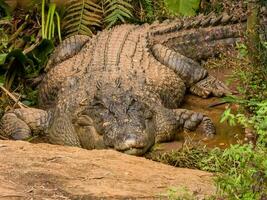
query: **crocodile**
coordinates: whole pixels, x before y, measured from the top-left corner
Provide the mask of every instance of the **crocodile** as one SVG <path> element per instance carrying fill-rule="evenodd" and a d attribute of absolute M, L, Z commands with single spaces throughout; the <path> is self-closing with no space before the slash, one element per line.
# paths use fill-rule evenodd
<path fill-rule="evenodd" d="M 201 15 L 193 18 L 169 20 L 161 23 L 157 22 L 152 24 L 134 25 L 129 24 L 119 25 L 111 29 L 100 32 L 91 38 L 81 35 L 74 35 L 64 40 L 57 48 L 51 56 L 46 68 L 47 72 L 39 88 L 39 108 L 18 108 L 5 113 L 1 121 L 4 135 L 10 138 L 21 140 L 36 135 L 45 135 L 51 143 L 81 147 L 86 149 L 103 148 L 111 148 L 131 155 L 142 155 L 146 152 L 156 143 L 173 140 L 180 131 L 193 131 L 197 129 L 204 134 L 211 136 L 215 134 L 215 128 L 210 118 L 201 113 L 179 108 L 187 90 L 203 99 L 213 95 L 220 97 L 230 92 L 223 82 L 212 76 L 197 61 L 216 55 L 223 49 L 227 49 L 241 39 L 244 33 L 246 18 L 242 16 L 234 17 L 224 13 L 219 16 L 212 14 L 205 16 Z"/>

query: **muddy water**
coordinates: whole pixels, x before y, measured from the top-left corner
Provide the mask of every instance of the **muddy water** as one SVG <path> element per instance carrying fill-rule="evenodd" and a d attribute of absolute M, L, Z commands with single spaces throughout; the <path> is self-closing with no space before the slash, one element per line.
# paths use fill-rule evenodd
<path fill-rule="evenodd" d="M 212 148 L 216 147 L 225 148 L 231 144 L 235 144 L 239 141 L 242 141 L 244 138 L 244 130 L 239 126 L 230 126 L 225 122 L 220 124 L 220 118 L 225 109 L 226 104 L 210 108 L 207 107 L 211 104 L 220 101 L 220 99 L 216 98 L 202 99 L 198 97 L 191 95 L 187 95 L 183 104 L 182 107 L 183 108 L 200 112 L 205 114 L 210 117 L 213 121 L 215 125 L 216 129 L 216 135 L 212 138 L 208 138 L 204 135 L 198 132 L 180 133 L 177 141 L 166 143 L 161 144 L 159 148 L 164 151 L 174 150 L 181 148 L 183 144 L 192 145 L 201 145 L 206 146 Z"/>

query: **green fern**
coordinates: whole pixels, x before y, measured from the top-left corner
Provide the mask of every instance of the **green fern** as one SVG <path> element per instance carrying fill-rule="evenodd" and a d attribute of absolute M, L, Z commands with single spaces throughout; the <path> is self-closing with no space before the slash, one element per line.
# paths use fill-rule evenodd
<path fill-rule="evenodd" d="M 140 0 L 140 1 L 144 8 L 147 16 L 148 18 L 152 18 L 153 16 L 153 12 L 154 12 L 152 0 Z"/>
<path fill-rule="evenodd" d="M 128 19 L 129 19 L 133 17 L 132 10 L 133 9 L 132 5 L 125 0 L 103 0 L 104 14 L 104 21 L 106 25 L 107 23 L 107 28 L 109 28 L 115 24 L 121 22 L 125 23 L 127 18 Z"/>
<path fill-rule="evenodd" d="M 100 27 L 101 25 L 102 12 L 102 8 L 92 0 L 69 0 L 66 6 L 66 13 L 64 18 L 63 29 L 65 36 L 69 36 L 73 35 L 80 34 L 91 36 L 93 33 L 94 27 Z"/>

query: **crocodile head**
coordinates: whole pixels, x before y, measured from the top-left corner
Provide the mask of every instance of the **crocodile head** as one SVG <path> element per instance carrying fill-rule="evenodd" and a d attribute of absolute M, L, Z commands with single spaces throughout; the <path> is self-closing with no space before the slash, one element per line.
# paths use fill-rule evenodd
<path fill-rule="evenodd" d="M 113 85 L 109 83 L 98 85 L 98 89 L 89 107 L 88 114 L 94 122 L 94 126 L 97 132 L 103 136 L 105 146 L 111 147 L 122 152 L 133 155 L 142 155 L 153 145 L 155 140 L 154 137 L 155 129 L 153 115 L 147 104 L 146 104 L 133 93 L 132 89 L 124 89 L 118 82 Z"/>

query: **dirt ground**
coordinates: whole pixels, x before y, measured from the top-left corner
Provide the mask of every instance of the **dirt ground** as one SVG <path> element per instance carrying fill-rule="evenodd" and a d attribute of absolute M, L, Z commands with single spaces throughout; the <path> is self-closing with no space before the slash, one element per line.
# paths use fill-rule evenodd
<path fill-rule="evenodd" d="M 78 148 L 45 144 L 32 144 L 27 142 L 17 141 L 0 141 L 0 199 L 11 200 L 43 200 L 54 199 L 58 200 L 73 199 L 166 199 L 166 193 L 170 187 L 178 189 L 184 187 L 196 195 L 200 199 L 215 192 L 215 188 L 212 181 L 212 174 L 196 170 L 176 168 L 166 165 L 148 160 L 144 158 L 126 155 L 112 150 L 92 150 L 90 151 Z"/>

